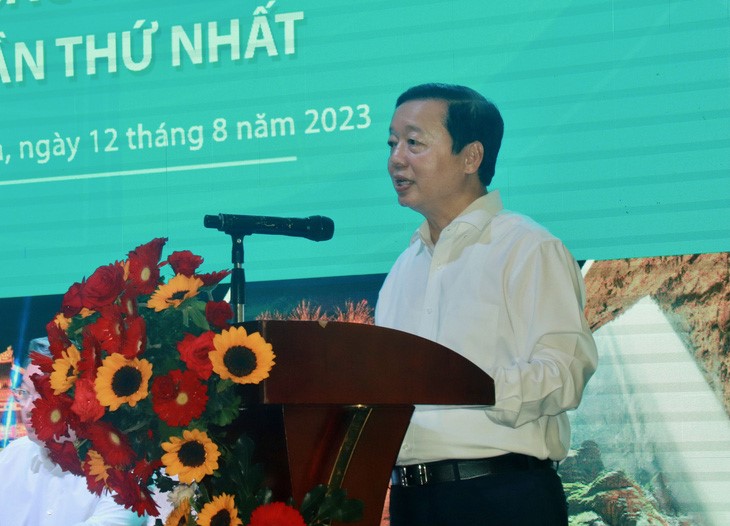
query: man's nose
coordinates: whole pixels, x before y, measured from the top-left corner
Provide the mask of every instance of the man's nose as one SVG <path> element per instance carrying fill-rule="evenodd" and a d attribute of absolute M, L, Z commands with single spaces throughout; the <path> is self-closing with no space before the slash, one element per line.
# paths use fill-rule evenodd
<path fill-rule="evenodd" d="M 389 160 L 389 165 L 396 167 L 403 167 L 406 163 L 403 150 L 403 145 L 399 142 L 392 147 L 390 151 Z"/>

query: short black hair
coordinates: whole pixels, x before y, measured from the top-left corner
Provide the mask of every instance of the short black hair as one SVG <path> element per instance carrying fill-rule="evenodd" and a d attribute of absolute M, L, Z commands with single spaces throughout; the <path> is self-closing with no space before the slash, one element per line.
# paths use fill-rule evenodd
<path fill-rule="evenodd" d="M 464 86 L 438 83 L 428 83 L 411 87 L 401 94 L 396 101 L 396 108 L 407 101 L 428 99 L 443 100 L 448 104 L 444 125 L 453 140 L 452 153 L 458 153 L 468 144 L 478 140 L 484 147 L 484 157 L 478 171 L 480 181 L 486 186 L 490 184 L 495 172 L 496 162 L 504 131 L 503 118 L 495 105 L 473 89 Z"/>

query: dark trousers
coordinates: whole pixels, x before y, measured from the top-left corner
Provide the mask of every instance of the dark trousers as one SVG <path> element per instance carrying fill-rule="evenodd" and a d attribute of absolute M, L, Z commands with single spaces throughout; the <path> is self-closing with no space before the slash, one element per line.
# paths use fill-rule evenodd
<path fill-rule="evenodd" d="M 535 469 L 490 475 L 462 481 L 429 484 L 421 486 L 392 486 L 390 500 L 390 526 L 564 526 L 568 524 L 567 503 L 560 478 L 553 469 Z"/>

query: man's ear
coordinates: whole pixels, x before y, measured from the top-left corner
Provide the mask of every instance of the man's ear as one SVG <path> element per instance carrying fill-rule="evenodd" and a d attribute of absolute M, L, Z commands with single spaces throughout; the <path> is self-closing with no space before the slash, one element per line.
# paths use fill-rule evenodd
<path fill-rule="evenodd" d="M 484 155 L 484 148 L 481 142 L 475 141 L 468 144 L 464 147 L 464 154 L 465 169 L 466 173 L 474 173 L 478 172 L 480 166 Z"/>

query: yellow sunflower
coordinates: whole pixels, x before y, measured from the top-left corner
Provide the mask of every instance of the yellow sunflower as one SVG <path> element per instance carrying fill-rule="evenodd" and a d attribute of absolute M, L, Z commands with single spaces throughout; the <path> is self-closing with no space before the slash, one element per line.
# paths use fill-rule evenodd
<path fill-rule="evenodd" d="M 180 482 L 187 484 L 198 482 L 207 475 L 212 474 L 218 467 L 219 450 L 216 444 L 209 439 L 206 433 L 195 429 L 183 431 L 183 438 L 177 437 L 170 437 L 170 441 L 162 443 L 161 446 L 166 453 L 160 458 L 166 469 L 167 474 L 173 476 L 177 475 Z"/>
<path fill-rule="evenodd" d="M 77 367 L 80 360 L 80 352 L 72 343 L 67 349 L 62 352 L 62 357 L 53 361 L 53 371 L 50 376 L 50 385 L 54 390 L 54 394 L 58 395 L 67 391 L 73 386 L 78 376 L 78 371 Z"/>
<path fill-rule="evenodd" d="M 224 493 L 214 497 L 212 501 L 207 503 L 199 513 L 197 522 L 198 526 L 210 526 L 214 525 L 229 526 L 238 526 L 242 525 L 242 521 L 240 520 L 233 496 Z"/>
<path fill-rule="evenodd" d="M 118 409 L 125 402 L 132 407 L 136 406 L 137 402 L 144 399 L 148 396 L 148 389 L 149 381 L 152 375 L 152 364 L 146 360 L 135 358 L 130 360 L 126 359 L 123 354 L 115 353 L 106 357 L 97 371 L 95 386 L 98 400 L 104 406 L 108 406 L 111 411 Z"/>
<path fill-rule="evenodd" d="M 109 475 L 108 470 L 109 466 L 106 465 L 101 455 L 93 449 L 88 451 L 88 457 L 87 461 L 89 475 L 97 482 L 106 482 Z"/>
<path fill-rule="evenodd" d="M 208 354 L 214 370 L 222 379 L 229 379 L 236 383 L 243 384 L 256 384 L 267 378 L 274 364 L 275 355 L 272 350 L 272 345 L 266 342 L 258 332 L 248 335 L 244 327 L 232 327 L 216 335 L 213 340 L 215 350 Z"/>
<path fill-rule="evenodd" d="M 191 507 L 189 499 L 184 499 L 168 516 L 163 526 L 187 526 L 191 512 Z"/>
<path fill-rule="evenodd" d="M 179 274 L 170 279 L 168 283 L 160 285 L 151 296 L 147 303 L 147 308 L 153 308 L 157 313 L 171 307 L 177 307 L 185 300 L 197 295 L 199 288 L 203 286 L 203 281 L 199 278 L 186 276 Z"/>
<path fill-rule="evenodd" d="M 79 314 L 82 318 L 86 318 L 96 313 L 97 312 L 93 310 L 85 307 L 83 307 L 79 313 Z"/>
<path fill-rule="evenodd" d="M 62 313 L 58 313 L 54 319 L 53 318 L 53 323 L 58 327 L 64 331 L 68 329 L 70 325 L 71 319 L 64 316 Z"/>

